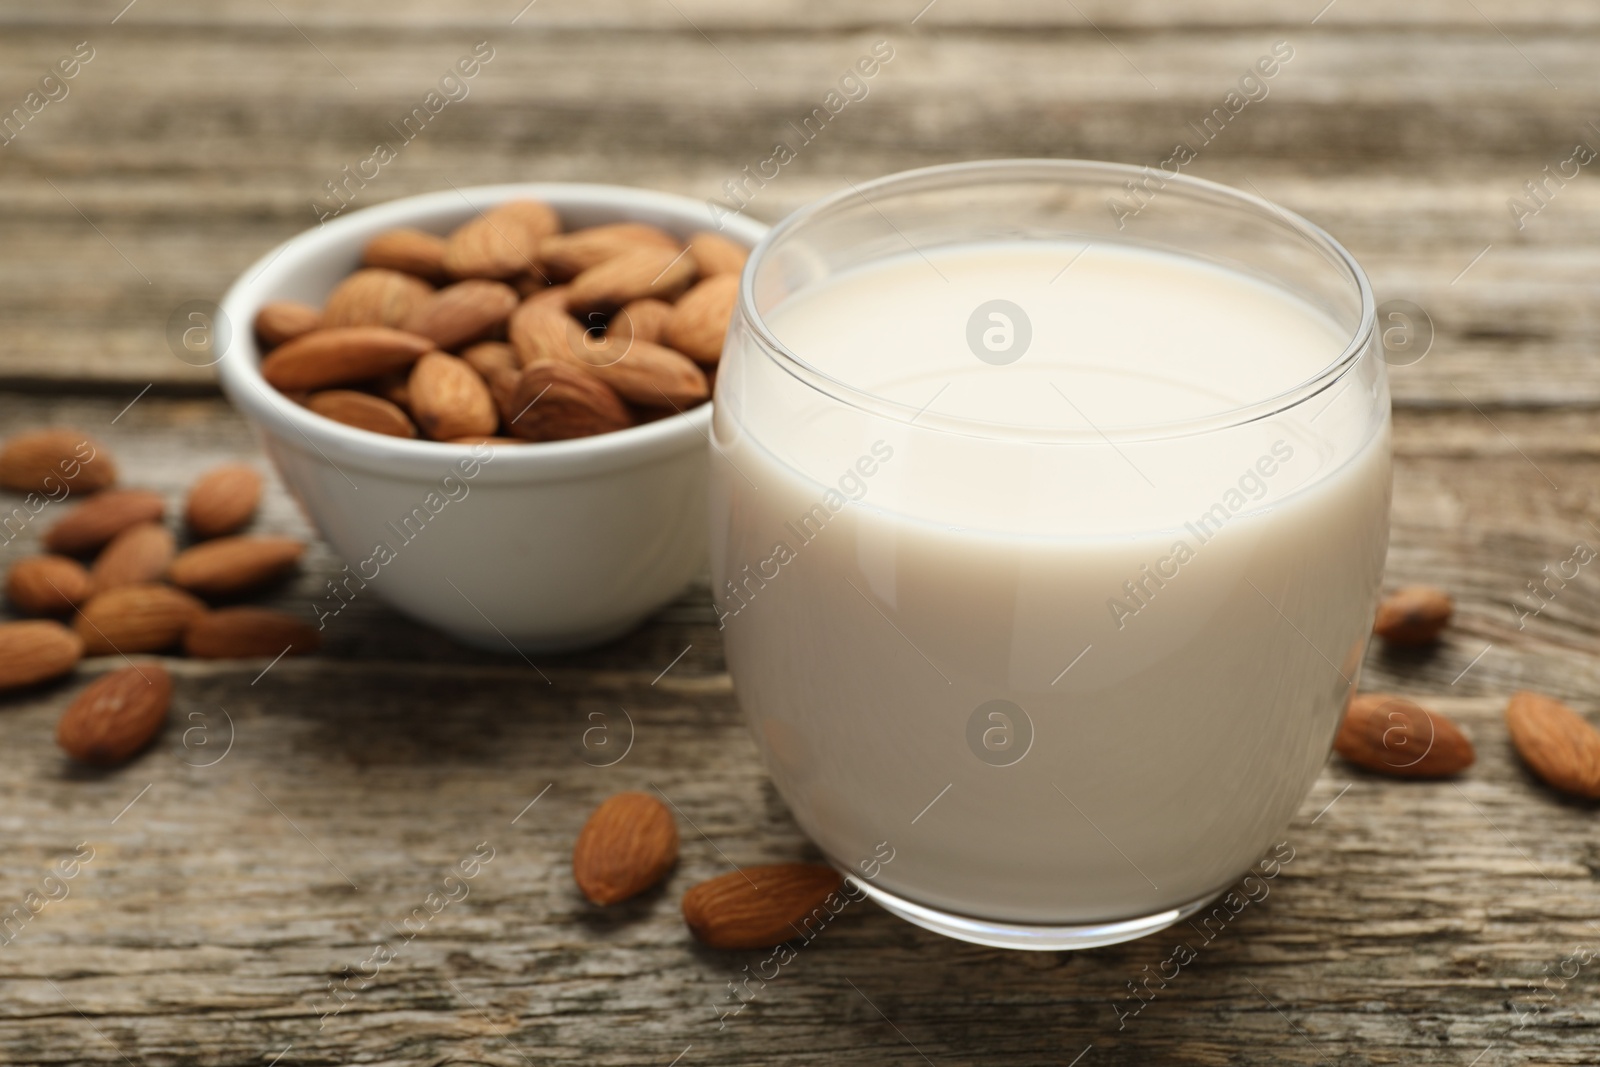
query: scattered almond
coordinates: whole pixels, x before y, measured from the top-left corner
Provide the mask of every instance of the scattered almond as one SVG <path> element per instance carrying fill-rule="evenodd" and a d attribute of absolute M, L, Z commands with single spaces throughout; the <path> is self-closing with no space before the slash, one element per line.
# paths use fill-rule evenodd
<path fill-rule="evenodd" d="M 458 279 L 481 278 L 504 280 L 535 270 L 540 241 L 560 231 L 559 217 L 546 205 L 533 201 L 513 201 L 499 205 L 472 219 L 451 234 L 446 241 L 444 265 L 450 275 Z"/>
<path fill-rule="evenodd" d="M 88 571 L 78 561 L 59 555 L 42 555 L 19 560 L 8 572 L 5 593 L 14 606 L 23 614 L 39 616 L 55 616 L 64 615 L 89 598 L 93 590 L 93 584 Z"/>
<path fill-rule="evenodd" d="M 804 923 L 812 918 L 840 888 L 843 878 L 831 867 L 812 864 L 785 864 L 743 868 L 698 884 L 685 893 L 682 903 L 683 917 L 696 938 L 711 947 L 721 949 L 764 949 L 807 935 Z M 817 919 L 826 920 L 827 911 Z"/>
<path fill-rule="evenodd" d="M 323 328 L 376 326 L 400 328 L 417 306 L 429 300 L 435 294 L 432 286 L 412 275 L 394 270 L 379 268 L 365 268 L 350 275 L 338 284 L 329 296 L 323 311 Z"/>
<path fill-rule="evenodd" d="M 686 251 L 679 252 L 668 248 L 644 247 L 612 258 L 586 270 L 572 280 L 568 294 L 568 307 L 581 314 L 593 311 L 612 311 L 632 301 L 644 298 L 674 299 L 686 290 L 695 277 L 697 268 L 693 256 Z"/>
<path fill-rule="evenodd" d="M 323 326 L 322 313 L 307 305 L 293 301 L 275 301 L 265 304 L 257 313 L 254 324 L 256 335 L 266 347 L 272 348 Z"/>
<path fill-rule="evenodd" d="M 232 607 L 200 614 L 191 621 L 183 637 L 184 652 L 196 658 L 244 658 L 275 657 L 281 654 L 298 655 L 316 651 L 321 644 L 317 629 L 297 617 L 278 611 L 252 607 Z"/>
<path fill-rule="evenodd" d="M 651 795 L 627 791 L 608 798 L 590 816 L 579 835 L 573 853 L 573 874 L 582 893 L 593 903 L 604 906 L 629 899 L 657 885 L 677 861 L 679 842 L 676 826 L 665 806 Z"/>
<path fill-rule="evenodd" d="M 1528 691 L 1519 691 L 1512 696 L 1504 714 L 1512 741 L 1522 759 L 1537 776 L 1557 790 L 1586 799 L 1600 799 L 1600 733 L 1568 706 L 1552 698 Z"/>
<path fill-rule="evenodd" d="M 281 577 L 294 568 L 306 546 L 293 538 L 261 535 L 237 535 L 212 540 L 191 547 L 179 553 L 168 569 L 167 578 L 175 585 L 202 596 L 213 597 L 229 596 L 249 590 Z"/>
<path fill-rule="evenodd" d="M 55 499 L 62 488 L 87 495 L 114 484 L 117 471 L 109 452 L 87 435 L 71 428 L 49 428 L 21 433 L 7 439 L 0 451 L 0 487 L 23 492 L 43 492 Z"/>
<path fill-rule="evenodd" d="M 164 517 L 165 505 L 163 497 L 156 492 L 144 490 L 110 490 L 97 495 L 68 513 L 46 531 L 42 539 L 44 546 L 52 552 L 70 555 L 84 555 L 98 550 L 124 530 L 141 523 L 158 522 Z"/>
<path fill-rule="evenodd" d="M 748 250 L 725 237 L 712 231 L 699 231 L 691 236 L 689 243 L 690 252 L 696 261 L 703 277 L 725 273 L 740 274 L 748 258 Z"/>
<path fill-rule="evenodd" d="M 501 411 L 506 424 L 517 437 L 527 440 L 544 441 L 583 437 L 627 428 L 632 422 L 629 413 L 615 392 L 588 371 L 569 362 L 550 361 L 532 365 L 522 371 Z"/>
<path fill-rule="evenodd" d="M 518 295 L 511 287 L 499 282 L 480 279 L 469 279 L 439 290 L 418 303 L 404 322 L 404 329 L 431 340 L 440 348 L 451 349 L 492 336 L 503 329 L 508 319 L 519 303 Z"/>
<path fill-rule="evenodd" d="M 472 367 L 462 360 L 441 352 L 433 352 L 423 357 L 413 368 L 408 386 L 412 412 L 423 432 L 436 441 L 457 437 L 492 434 L 498 425 L 498 413 L 485 381 Z"/>
<path fill-rule="evenodd" d="M 400 271 L 433 282 L 443 282 L 448 276 L 444 263 L 446 243 L 443 238 L 416 229 L 402 228 L 383 233 L 369 241 L 363 252 L 363 262 L 366 266 Z"/>
<path fill-rule="evenodd" d="M 169 673 L 158 663 L 144 663 L 115 670 L 91 682 L 73 701 L 58 722 L 56 737 L 58 745 L 74 760 L 98 766 L 110 766 L 124 762 L 146 747 L 166 723 L 173 685 Z"/>
<path fill-rule="evenodd" d="M 724 273 L 714 275 L 694 286 L 671 309 L 671 315 L 662 334 L 662 343 L 703 364 L 717 364 L 737 298 L 739 274 Z"/>
<path fill-rule="evenodd" d="M 306 406 L 315 413 L 346 425 L 389 436 L 408 438 L 417 436 L 416 429 L 405 411 L 391 401 L 359 391 L 336 389 L 315 393 L 308 400 Z"/>
<path fill-rule="evenodd" d="M 642 247 L 668 248 L 675 254 L 682 247 L 677 239 L 658 227 L 638 222 L 622 222 L 591 227 L 545 238 L 539 246 L 539 259 L 545 273 L 554 280 L 565 281 L 606 260 Z"/>
<path fill-rule="evenodd" d="M 349 327 L 317 330 L 288 342 L 273 352 L 261 364 L 261 375 L 275 388 L 283 392 L 310 391 L 359 381 L 409 367 L 424 354 L 435 347 L 427 338 L 384 327 Z"/>
<path fill-rule="evenodd" d="M 182 591 L 162 585 L 147 584 L 124 586 L 96 594 L 82 606 L 75 622 L 75 629 L 88 655 L 124 654 L 161 651 L 175 644 L 194 617 L 205 609 L 202 603 Z"/>
<path fill-rule="evenodd" d="M 1384 694 L 1359 694 L 1352 699 L 1334 743 L 1335 750 L 1348 761 L 1369 770 L 1402 777 L 1425 778 L 1447 777 L 1460 773 L 1475 762 L 1474 748 L 1452 721 L 1405 698 Z"/>
<path fill-rule="evenodd" d="M 150 583 L 160 580 L 177 552 L 174 535 L 163 524 L 151 522 L 129 527 L 112 540 L 95 560 L 91 573 L 96 593 L 121 586 Z"/>
<path fill-rule="evenodd" d="M 1408 586 L 1391 593 L 1380 602 L 1372 632 L 1389 643 L 1399 645 L 1420 645 L 1434 642 L 1448 623 L 1453 610 L 1453 599 L 1442 590 L 1428 586 Z"/>
<path fill-rule="evenodd" d="M 76 634 L 58 622 L 47 620 L 0 623 L 0 689 L 10 689 L 34 684 L 70 672 L 84 653 L 84 641 Z"/>
<path fill-rule="evenodd" d="M 185 519 L 190 530 L 198 538 L 209 538 L 232 533 L 244 527 L 252 518 L 259 504 L 263 480 L 258 472 L 247 464 L 224 464 L 206 472 L 191 486 L 185 506 Z"/>

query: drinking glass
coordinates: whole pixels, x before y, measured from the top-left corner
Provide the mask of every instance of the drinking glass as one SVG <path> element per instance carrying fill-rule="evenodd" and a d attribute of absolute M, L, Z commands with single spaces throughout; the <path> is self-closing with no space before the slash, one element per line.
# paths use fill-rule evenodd
<path fill-rule="evenodd" d="M 1203 910 L 1276 846 L 1318 775 L 1355 685 L 1375 612 L 1387 542 L 1390 483 L 1390 404 L 1370 285 L 1352 256 L 1315 224 L 1253 195 L 1167 171 L 1087 161 L 1013 160 L 932 167 L 852 187 L 795 213 L 772 230 L 746 265 L 716 384 L 711 491 L 713 589 L 737 699 L 777 788 L 810 839 L 884 908 L 923 927 L 980 944 L 1031 949 L 1087 948 L 1143 936 Z"/>

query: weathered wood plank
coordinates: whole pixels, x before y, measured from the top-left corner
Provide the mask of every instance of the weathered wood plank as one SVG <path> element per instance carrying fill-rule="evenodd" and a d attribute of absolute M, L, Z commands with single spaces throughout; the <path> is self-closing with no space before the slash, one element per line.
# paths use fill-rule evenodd
<path fill-rule="evenodd" d="M 562 678 L 543 693 L 511 681 L 325 680 L 315 705 L 287 674 L 251 689 L 242 677 L 181 682 L 180 713 L 227 708 L 238 740 L 223 761 L 210 768 L 172 739 L 127 771 L 90 781 L 66 781 L 48 741 L 51 698 L 13 708 L 4 883 L 18 895 L 82 840 L 96 852 L 66 901 L 46 907 L 1 958 L 0 1047 L 28 1062 L 120 1062 L 89 1022 L 131 1057 L 199 1064 L 263 1061 L 293 1045 L 281 1063 L 515 1061 L 662 1064 L 692 1046 L 693 1063 L 812 1062 L 873 1063 L 917 1058 L 877 1011 L 935 1062 L 1061 1063 L 1092 1042 L 1099 1062 L 1311 1062 L 1391 1056 L 1408 1063 L 1466 1063 L 1532 1009 L 1528 987 L 1579 944 L 1594 945 L 1591 810 L 1554 803 L 1513 764 L 1498 724 L 1498 700 L 1439 701 L 1479 741 L 1480 763 L 1461 785 L 1381 782 L 1334 764 L 1287 835 L 1296 853 L 1269 897 L 1227 925 L 1069 957 L 1021 957 L 945 942 L 864 906 L 847 914 L 719 1031 L 728 986 L 763 955 L 694 949 L 676 914 L 676 895 L 692 881 L 740 864 L 808 855 L 759 771 L 724 687 Z M 683 862 L 666 890 L 602 918 L 591 917 L 571 887 L 565 857 L 585 811 L 607 791 L 660 787 L 708 837 L 687 836 Z M 1591 1001 L 1581 982 L 1513 1038 L 1546 1062 L 1584 1063 Z M 574 754 L 587 708 L 606 699 L 629 705 L 640 727 L 633 753 L 608 771 L 585 767 Z M 496 854 L 470 893 L 407 945 L 392 930 L 483 840 Z M 398 959 L 319 1029 L 326 990 L 387 939 Z M 1126 984 L 1159 967 L 1181 940 L 1200 957 L 1134 1017 Z"/>
<path fill-rule="evenodd" d="M 270 32 L 137 30 L 105 42 L 66 100 L 50 105 L 0 156 L 0 239 L 10 253 L 0 292 L 0 377 L 9 382 L 97 379 L 136 391 L 148 382 L 204 385 L 211 374 L 172 357 L 163 335 L 168 314 L 187 299 L 215 298 L 251 259 L 313 222 L 323 183 L 363 156 L 469 42 L 340 30 L 335 48 L 359 93 L 290 29 Z M 1596 194 L 1580 177 L 1519 231 L 1506 201 L 1569 151 L 1598 100 L 1585 36 L 1545 37 L 1563 92 L 1555 95 L 1494 32 L 1412 36 L 1320 31 L 1273 83 L 1273 91 L 1206 148 L 1191 172 L 1259 190 L 1305 212 L 1346 240 L 1368 266 L 1380 290 L 1428 307 L 1441 334 L 1434 357 L 1396 380 L 1402 402 L 1459 403 L 1457 388 L 1479 401 L 1550 404 L 1600 400 L 1592 361 Z M 762 79 L 757 94 L 696 35 L 541 33 L 505 43 L 472 90 L 355 199 L 358 205 L 454 184 L 535 178 L 620 181 L 714 198 L 820 97 L 874 36 L 869 32 L 739 40 Z M 769 219 L 858 179 L 910 166 L 981 155 L 1076 155 L 1157 164 L 1271 39 L 1270 32 L 1147 35 L 1129 55 L 1162 86 L 1151 88 L 1095 33 L 907 37 L 872 89 L 751 202 L 750 213 Z M 0 40 L 0 99 L 16 98 L 62 45 L 53 30 L 27 27 Z"/>
<path fill-rule="evenodd" d="M 332 7 L 307 0 L 282 0 L 279 14 L 245 0 L 188 0 L 142 5 L 122 15 L 127 0 L 68 0 L 45 7 L 0 11 L 0 24 L 10 27 L 100 25 L 139 26 L 280 28 L 287 20 L 307 28 L 379 27 L 413 29 L 490 28 L 514 23 L 529 30 L 553 27 L 681 29 L 691 23 L 707 30 L 769 32 L 809 29 L 833 30 L 916 21 L 923 28 L 983 29 L 1096 26 L 1129 31 L 1240 25 L 1329 26 L 1528 29 L 1549 26 L 1586 27 L 1600 23 L 1592 6 L 1577 0 L 1479 0 L 1471 7 L 1446 0 L 1417 0 L 1402 6 L 1375 0 L 1345 0 L 1326 7 L 1294 0 L 1217 0 L 1201 5 L 1162 0 L 1084 0 L 1068 6 L 1045 0 L 1015 0 L 1005 5 L 893 0 L 779 0 L 756 7 L 731 0 L 689 0 L 667 7 L 644 0 L 607 0 L 579 5 L 527 5 L 521 0 L 465 0 L 445 8 L 419 0 L 389 3 L 351 2 Z"/>
<path fill-rule="evenodd" d="M 172 662 L 179 678 L 173 725 L 155 749 L 124 770 L 91 775 L 68 768 L 49 738 L 72 683 L 0 700 L 7 761 L 0 773 L 0 901 L 19 900 L 83 840 L 96 856 L 0 955 L 0 1046 L 13 1061 L 53 1062 L 296 1063 L 670 1063 L 917 1062 L 974 1062 L 1063 1063 L 1086 1048 L 1099 1063 L 1469 1062 L 1491 1044 L 1549 1063 L 1587 1063 L 1594 1038 L 1592 976 L 1585 969 L 1536 1014 L 1534 987 L 1578 946 L 1595 947 L 1593 808 L 1554 799 L 1516 764 L 1499 718 L 1507 690 L 1532 684 L 1596 712 L 1598 601 L 1585 574 L 1520 632 L 1508 609 L 1520 581 L 1584 535 L 1600 429 L 1592 412 L 1401 412 L 1391 581 L 1436 580 L 1460 596 L 1459 625 L 1430 656 L 1368 658 L 1367 685 L 1412 693 L 1460 721 L 1478 747 L 1479 763 L 1458 783 L 1395 783 L 1332 762 L 1287 835 L 1296 853 L 1266 898 L 1227 923 L 1078 955 L 1017 956 L 944 941 L 863 905 L 846 913 L 720 1030 L 728 983 L 764 957 L 696 949 L 675 911 L 683 887 L 739 864 L 811 855 L 766 779 L 736 713 L 703 589 L 616 647 L 541 663 L 548 685 L 516 659 L 462 651 L 369 603 L 329 637 L 326 656 L 282 663 L 253 685 L 261 665 Z M 136 480 L 175 494 L 205 463 L 253 454 L 247 431 L 221 401 L 150 397 L 119 418 L 116 398 L 0 397 L 0 419 L 8 428 L 64 420 L 100 434 Z M 573 891 L 565 856 L 589 806 L 614 789 L 660 787 L 684 812 L 684 859 L 665 891 L 595 917 Z M 496 850 L 469 893 L 403 946 L 393 930 L 483 840 Z M 632 750 L 609 769 L 582 746 L 589 713 L 621 707 L 637 726 Z M 327 991 L 387 938 L 399 956 L 320 1029 Z M 1126 985 L 1161 967 L 1181 940 L 1199 955 L 1136 1013 Z M 272 599 L 290 608 L 333 564 L 318 551 L 302 576 Z M 275 490 L 261 518 L 265 528 L 305 532 L 293 506 Z M 1497 646 L 1452 687 L 1450 681 L 1487 640 Z M 655 685 L 658 669 L 687 643 L 696 649 Z"/>

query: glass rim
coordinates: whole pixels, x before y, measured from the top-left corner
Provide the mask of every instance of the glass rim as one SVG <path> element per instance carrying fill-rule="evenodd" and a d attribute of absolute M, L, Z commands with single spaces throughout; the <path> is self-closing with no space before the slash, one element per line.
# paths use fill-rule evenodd
<path fill-rule="evenodd" d="M 854 386 L 817 368 L 781 342 L 757 308 L 754 293 L 756 275 L 779 242 L 846 202 L 857 199 L 878 210 L 867 194 L 950 178 L 949 185 L 974 184 L 984 175 L 1019 178 L 1029 174 L 1097 175 L 1120 180 L 1148 176 L 1151 167 L 1092 160 L 1036 158 L 1018 158 L 947 163 L 893 173 L 834 193 L 799 208 L 774 225 L 752 251 L 738 287 L 737 311 L 764 351 L 795 379 L 836 401 L 921 428 L 988 439 L 1013 438 L 1034 443 L 1058 443 L 1160 440 L 1225 430 L 1266 419 L 1303 404 L 1333 386 L 1353 368 L 1370 345 L 1376 329 L 1376 302 L 1366 273 L 1345 247 L 1317 224 L 1261 196 L 1205 179 L 1162 171 L 1163 191 L 1171 186 L 1195 196 L 1231 202 L 1282 222 L 1296 235 L 1330 256 L 1332 268 L 1341 268 L 1360 294 L 1360 319 L 1344 349 L 1335 359 L 1302 381 L 1278 393 L 1219 412 L 1187 419 L 1084 430 L 1043 430 L 1037 427 L 1017 427 L 982 419 L 931 413 Z"/>

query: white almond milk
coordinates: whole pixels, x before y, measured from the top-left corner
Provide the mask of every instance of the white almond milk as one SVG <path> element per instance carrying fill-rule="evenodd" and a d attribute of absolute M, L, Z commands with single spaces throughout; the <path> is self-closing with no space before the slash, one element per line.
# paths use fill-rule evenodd
<path fill-rule="evenodd" d="M 902 405 L 899 418 L 877 417 L 796 379 L 736 328 L 718 387 L 713 475 L 713 575 L 736 692 L 775 780 L 802 827 L 833 859 L 852 869 L 887 840 L 895 853 L 873 884 L 919 905 L 1016 924 L 1081 923 L 1149 915 L 1225 888 L 1279 837 L 1318 774 L 1361 659 L 1386 548 L 1389 484 L 1387 397 L 1380 368 L 1357 366 L 1305 403 L 1232 429 L 1175 436 L 1135 428 L 1215 417 L 1292 389 L 1336 361 L 1349 338 L 1327 316 L 1279 288 L 1217 266 L 1129 246 L 1032 242 L 925 249 L 833 276 L 765 311 L 771 332 L 804 363 L 854 389 Z M 974 309 L 999 298 L 1023 309 L 1031 336 L 1019 359 L 995 366 L 968 343 Z M 1016 345 L 1017 320 L 979 318 L 981 350 Z"/>

